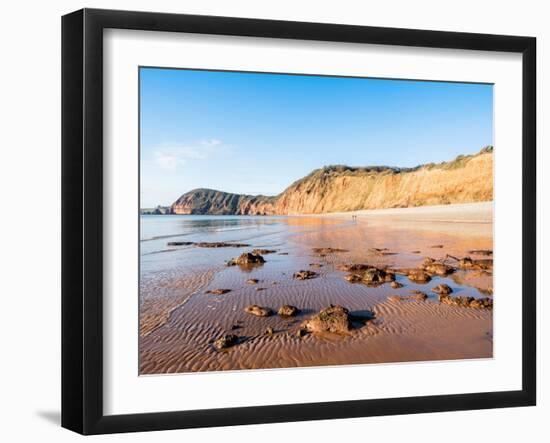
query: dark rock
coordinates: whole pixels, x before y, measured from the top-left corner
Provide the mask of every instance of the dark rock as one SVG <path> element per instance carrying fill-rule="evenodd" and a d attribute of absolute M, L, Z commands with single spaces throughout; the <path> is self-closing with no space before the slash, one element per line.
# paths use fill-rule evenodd
<path fill-rule="evenodd" d="M 246 282 L 246 283 L 252 285 L 252 284 L 256 284 L 260 281 L 257 279 L 248 279 Z"/>
<path fill-rule="evenodd" d="M 266 262 L 261 255 L 252 253 L 243 253 L 237 258 L 235 258 L 227 262 L 227 266 L 232 266 L 236 265 L 243 266 L 250 266 L 261 265 Z"/>
<path fill-rule="evenodd" d="M 419 250 L 414 250 L 416 251 L 411 251 L 411 253 L 415 254 L 419 254 L 422 252 Z"/>
<path fill-rule="evenodd" d="M 267 317 L 272 315 L 272 312 L 270 308 L 258 306 L 259 305 L 248 305 L 244 310 L 246 313 L 260 317 Z"/>
<path fill-rule="evenodd" d="M 301 270 L 293 274 L 293 278 L 301 280 L 305 280 L 310 279 L 317 277 L 318 274 L 316 272 L 308 270 Z"/>
<path fill-rule="evenodd" d="M 319 268 L 323 267 L 324 266 L 320 263 L 310 263 L 309 265 L 310 267 Z"/>
<path fill-rule="evenodd" d="M 299 309 L 297 307 L 290 305 L 284 305 L 280 307 L 277 314 L 283 317 L 291 317 L 296 315 L 299 313 Z"/>
<path fill-rule="evenodd" d="M 402 288 L 403 286 L 404 285 L 398 282 L 394 281 L 393 281 L 390 286 L 394 289 Z"/>
<path fill-rule="evenodd" d="M 194 243 L 195 242 L 183 241 L 170 241 L 172 242 L 167 242 L 167 246 L 184 246 L 193 245 Z"/>
<path fill-rule="evenodd" d="M 429 246 L 432 248 L 437 248 L 439 249 L 444 247 L 444 245 L 438 244 L 439 245 L 435 245 Z"/>
<path fill-rule="evenodd" d="M 300 338 L 304 337 L 307 333 L 307 331 L 305 329 L 301 328 L 296 331 L 296 335 L 299 339 Z"/>
<path fill-rule="evenodd" d="M 347 309 L 341 306 L 336 306 L 330 305 L 329 307 L 325 308 L 315 315 L 302 323 L 302 327 L 309 332 L 329 332 L 333 333 L 346 334 L 350 332 L 351 324 L 349 312 Z"/>
<path fill-rule="evenodd" d="M 274 331 L 272 327 L 267 327 L 265 333 L 267 335 L 273 335 L 274 333 Z"/>
<path fill-rule="evenodd" d="M 227 334 L 220 338 L 219 338 L 213 342 L 213 346 L 217 349 L 220 350 L 228 348 L 237 344 L 238 342 L 238 337 L 235 335 L 231 334 Z"/>
<path fill-rule="evenodd" d="M 386 272 L 380 269 L 376 268 L 369 268 L 364 272 L 362 280 L 364 282 L 368 284 L 378 284 L 386 282 Z"/>

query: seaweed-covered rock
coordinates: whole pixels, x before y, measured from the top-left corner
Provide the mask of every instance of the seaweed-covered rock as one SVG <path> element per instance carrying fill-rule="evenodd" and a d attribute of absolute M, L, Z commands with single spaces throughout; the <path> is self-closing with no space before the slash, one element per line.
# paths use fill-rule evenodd
<path fill-rule="evenodd" d="M 246 313 L 260 317 L 267 317 L 272 315 L 272 311 L 270 308 L 258 306 L 259 305 L 248 305 L 244 310 Z"/>
<path fill-rule="evenodd" d="M 351 326 L 351 322 L 349 312 L 345 307 L 330 305 L 329 307 L 325 308 L 315 315 L 302 323 L 302 328 L 309 332 L 328 332 L 342 334 L 346 334 L 350 332 Z"/>
<path fill-rule="evenodd" d="M 299 309 L 297 307 L 290 305 L 284 305 L 280 307 L 277 314 L 283 317 L 291 317 L 296 315 L 299 313 Z"/>

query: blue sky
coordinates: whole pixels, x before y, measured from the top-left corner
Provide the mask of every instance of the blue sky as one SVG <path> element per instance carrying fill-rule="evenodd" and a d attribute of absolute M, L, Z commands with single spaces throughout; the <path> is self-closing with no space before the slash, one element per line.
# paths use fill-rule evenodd
<path fill-rule="evenodd" d="M 409 167 L 424 163 L 450 160 L 458 155 L 475 153 L 485 146 L 493 144 L 493 87 L 489 85 L 435 82 L 224 72 L 146 68 L 140 68 L 141 185 L 141 207 L 170 204 L 182 194 L 194 188 L 203 187 L 238 193 L 276 195 L 293 182 L 317 168 L 331 164 L 344 164 L 352 166 L 383 165 Z"/>

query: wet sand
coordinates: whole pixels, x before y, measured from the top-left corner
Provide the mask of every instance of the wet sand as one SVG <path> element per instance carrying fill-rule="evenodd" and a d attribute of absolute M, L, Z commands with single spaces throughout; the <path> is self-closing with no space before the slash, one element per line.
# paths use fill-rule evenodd
<path fill-rule="evenodd" d="M 190 246 L 167 249 L 165 256 L 172 259 L 157 268 L 142 273 L 140 296 L 140 374 L 154 374 L 188 372 L 436 360 L 492 358 L 492 310 L 458 307 L 440 303 L 431 288 L 444 282 L 453 288 L 453 296 L 485 297 L 492 292 L 492 273 L 484 271 L 460 270 L 446 277 L 434 277 L 428 284 L 414 284 L 403 274 L 396 277 L 402 288 L 392 289 L 388 283 L 377 287 L 349 283 L 343 278 L 347 273 L 336 269 L 340 264 L 363 263 L 379 267 L 402 268 L 419 266 L 425 258 L 444 259 L 447 254 L 458 257 L 486 258 L 470 250 L 492 250 L 492 203 L 428 207 L 282 218 L 277 221 L 282 225 L 265 233 L 261 227 L 242 237 L 233 232 L 224 240 L 246 241 L 251 247 L 209 249 Z M 334 334 L 297 336 L 302 322 L 330 304 L 346 306 L 354 317 L 366 319 L 373 313 L 375 317 L 367 321 L 354 321 L 351 333 L 343 336 Z M 253 267 L 224 266 L 224 262 L 254 248 L 275 249 L 276 253 L 264 255 L 265 264 Z M 284 304 L 296 305 L 301 311 L 297 317 L 282 318 L 275 314 L 269 317 L 255 317 L 243 311 L 250 303 L 268 307 L 275 311 Z M 213 341 L 227 333 L 239 336 L 238 345 L 219 351 L 212 345 Z M 394 295 L 409 296 L 412 290 L 421 290 L 429 296 L 425 301 L 390 301 L 387 297 Z M 316 278 L 302 281 L 292 278 L 292 273 L 304 269 L 319 273 Z M 312 250 L 321 247 L 341 248 L 347 251 L 319 255 Z M 207 291 L 222 288 L 232 291 L 216 296 Z M 258 279 L 258 284 L 247 284 L 247 279 Z M 266 334 L 266 328 L 273 328 L 273 334 Z M 387 249 L 380 253 L 371 248 Z"/>

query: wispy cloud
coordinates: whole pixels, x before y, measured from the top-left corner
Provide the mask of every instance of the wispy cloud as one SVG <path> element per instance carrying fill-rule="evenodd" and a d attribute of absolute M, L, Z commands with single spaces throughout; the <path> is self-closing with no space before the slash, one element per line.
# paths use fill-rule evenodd
<path fill-rule="evenodd" d="M 194 144 L 189 145 L 167 144 L 161 145 L 154 149 L 153 154 L 156 165 L 165 170 L 170 171 L 174 171 L 183 166 L 191 160 L 205 160 L 222 151 L 227 151 L 227 146 L 217 139 L 207 139 Z"/>

